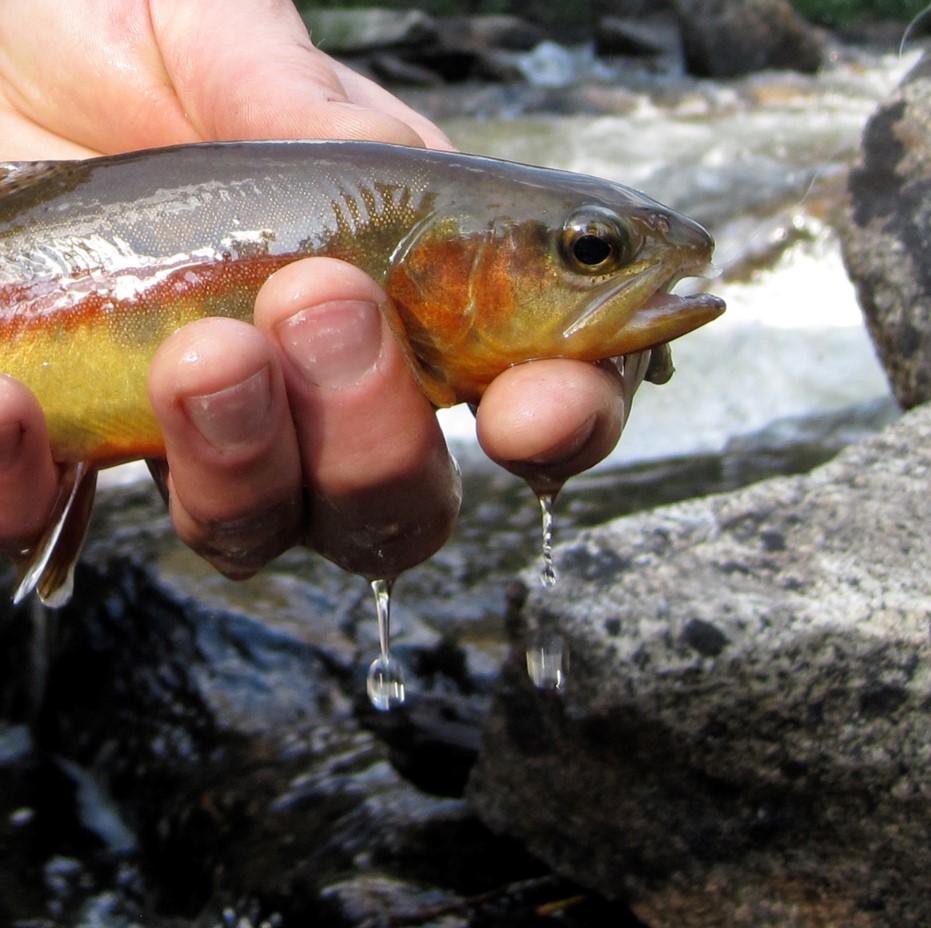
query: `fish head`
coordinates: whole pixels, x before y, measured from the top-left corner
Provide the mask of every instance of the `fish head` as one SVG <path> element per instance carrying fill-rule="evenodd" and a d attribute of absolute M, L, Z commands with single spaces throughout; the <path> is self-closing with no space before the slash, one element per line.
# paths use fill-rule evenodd
<path fill-rule="evenodd" d="M 462 199 L 438 209 L 414 231 L 396 255 L 386 281 L 394 326 L 428 397 L 436 406 L 478 401 L 487 384 L 507 367 L 534 359 L 562 357 L 594 362 L 641 351 L 667 342 L 712 320 L 724 311 L 723 301 L 706 293 L 683 298 L 669 292 L 681 278 L 704 274 L 710 263 L 714 243 L 708 233 L 694 221 L 623 185 L 561 172 L 527 169 L 531 177 L 517 175 L 493 190 L 478 188 L 474 199 Z"/>

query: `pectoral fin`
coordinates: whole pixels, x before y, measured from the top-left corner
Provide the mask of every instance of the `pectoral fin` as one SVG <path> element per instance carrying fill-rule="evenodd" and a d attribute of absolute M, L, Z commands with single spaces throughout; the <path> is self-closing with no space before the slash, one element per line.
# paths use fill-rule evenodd
<path fill-rule="evenodd" d="M 72 594 L 74 568 L 84 542 L 90 517 L 96 486 L 97 471 L 85 461 L 67 466 L 63 474 L 61 490 L 48 527 L 38 543 L 27 553 L 20 566 L 20 579 L 12 601 L 18 604 L 35 589 L 43 603 L 54 608 L 63 606 Z"/>

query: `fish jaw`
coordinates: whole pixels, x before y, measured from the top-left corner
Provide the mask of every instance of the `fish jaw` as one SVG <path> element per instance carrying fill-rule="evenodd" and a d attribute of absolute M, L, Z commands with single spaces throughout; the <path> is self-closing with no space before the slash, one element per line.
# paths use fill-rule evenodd
<path fill-rule="evenodd" d="M 665 292 L 658 292 L 638 308 L 626 322 L 616 344 L 619 348 L 618 355 L 624 355 L 652 348 L 669 342 L 693 331 L 721 316 L 726 308 L 724 301 L 719 297 L 705 292 L 689 296 L 680 296 Z"/>
<path fill-rule="evenodd" d="M 654 285 L 658 274 L 654 271 L 638 282 L 626 281 L 619 286 L 597 295 L 563 332 L 566 355 L 583 360 L 598 360 L 642 351 L 673 340 L 687 334 L 719 317 L 726 309 L 724 301 L 715 295 L 702 292 L 685 297 L 669 292 L 669 281 L 658 287 Z"/>

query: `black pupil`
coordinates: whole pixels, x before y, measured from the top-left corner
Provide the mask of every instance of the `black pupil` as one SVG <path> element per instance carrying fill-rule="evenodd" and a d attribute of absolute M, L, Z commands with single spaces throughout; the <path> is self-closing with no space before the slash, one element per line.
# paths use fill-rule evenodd
<path fill-rule="evenodd" d="M 588 266 L 596 266 L 604 262 L 612 254 L 612 245 L 597 235 L 589 233 L 580 236 L 573 245 L 573 256 L 582 264 Z"/>

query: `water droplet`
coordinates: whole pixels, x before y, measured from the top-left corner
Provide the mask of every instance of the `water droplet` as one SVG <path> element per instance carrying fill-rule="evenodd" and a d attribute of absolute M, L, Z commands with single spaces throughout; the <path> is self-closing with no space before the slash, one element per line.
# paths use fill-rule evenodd
<path fill-rule="evenodd" d="M 553 506 L 555 499 L 555 493 L 546 493 L 538 492 L 537 496 L 541 510 L 542 546 L 542 564 L 540 572 L 541 584 L 547 588 L 552 588 L 556 583 L 557 577 L 553 561 Z"/>
<path fill-rule="evenodd" d="M 559 690 L 565 686 L 568 674 L 569 662 L 569 651 L 567 643 L 561 634 L 539 632 L 533 638 L 526 649 L 526 661 L 528 674 L 535 687 L 540 689 Z"/>
<path fill-rule="evenodd" d="M 390 656 L 390 613 L 392 580 L 378 579 L 371 582 L 371 586 L 375 599 L 379 638 L 380 653 L 370 666 L 367 678 L 367 694 L 374 708 L 384 712 L 405 702 L 406 690 L 403 669 L 398 661 Z"/>
<path fill-rule="evenodd" d="M 400 705 L 405 701 L 406 691 L 404 676 L 402 668 L 398 661 L 389 657 L 380 656 L 371 663 L 368 673 L 367 682 L 367 693 L 372 706 L 380 711 L 387 711 Z"/>

